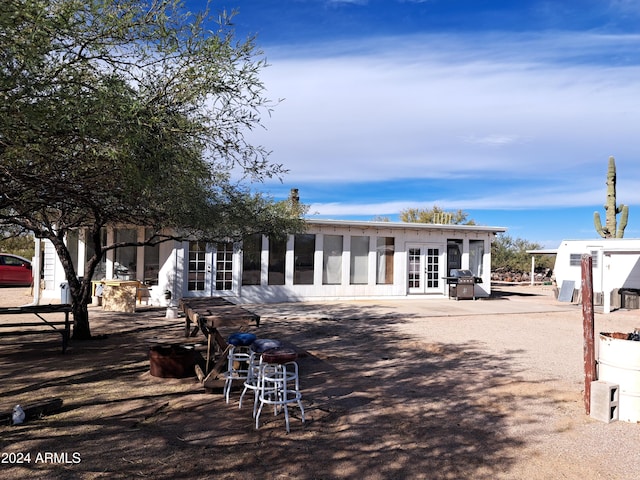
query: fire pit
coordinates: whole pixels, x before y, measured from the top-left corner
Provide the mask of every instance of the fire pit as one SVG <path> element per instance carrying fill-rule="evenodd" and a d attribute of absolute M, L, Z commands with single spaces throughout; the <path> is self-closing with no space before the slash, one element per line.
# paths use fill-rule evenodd
<path fill-rule="evenodd" d="M 156 345 L 151 347 L 149 351 L 150 367 L 150 372 L 152 376 L 163 378 L 183 378 L 194 375 L 194 368 L 196 361 L 195 352 L 194 348 L 182 345 Z"/>
<path fill-rule="evenodd" d="M 444 278 L 449 286 L 449 298 L 455 298 L 456 300 L 465 299 L 471 299 L 475 300 L 475 283 L 482 283 L 482 279 L 479 277 L 475 277 L 470 270 L 462 269 L 452 269 L 450 272 L 450 276 Z"/>

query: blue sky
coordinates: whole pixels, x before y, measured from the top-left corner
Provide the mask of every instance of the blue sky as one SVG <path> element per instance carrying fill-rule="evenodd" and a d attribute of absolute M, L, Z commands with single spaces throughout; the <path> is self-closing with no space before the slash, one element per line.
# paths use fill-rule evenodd
<path fill-rule="evenodd" d="M 299 188 L 301 199 L 318 218 L 367 219 L 382 215 L 396 221 L 401 210 L 409 207 L 465 210 L 478 224 L 507 227 L 509 235 L 555 249 L 561 240 L 598 238 L 593 225 L 593 212 L 598 210 L 603 220 L 608 156 L 617 158 L 617 202 L 629 205 L 629 223 L 624 236 L 640 238 L 640 0 L 500 1 L 462 0 L 215 0 L 214 8 L 238 9 L 235 25 L 240 37 L 253 33 L 270 66 L 261 73 L 270 99 L 284 99 L 264 122 L 265 129 L 252 133 L 252 141 L 272 151 L 271 160 L 290 169 L 284 180 L 255 187 L 283 199 L 292 187 Z"/>

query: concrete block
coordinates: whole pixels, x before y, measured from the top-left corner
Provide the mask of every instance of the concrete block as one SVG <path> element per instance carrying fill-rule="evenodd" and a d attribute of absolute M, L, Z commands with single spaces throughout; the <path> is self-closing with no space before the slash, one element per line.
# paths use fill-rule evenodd
<path fill-rule="evenodd" d="M 603 292 L 593 292 L 593 300 L 594 306 L 603 306 Z"/>
<path fill-rule="evenodd" d="M 611 308 L 615 309 L 619 309 L 621 306 L 621 296 L 618 288 L 616 288 L 611 291 L 611 297 L 610 301 L 611 305 Z"/>
<path fill-rule="evenodd" d="M 625 289 L 621 290 L 621 308 L 632 309 L 636 309 L 640 308 L 639 295 L 638 291 L 633 291 Z"/>
<path fill-rule="evenodd" d="M 619 396 L 620 390 L 619 385 L 610 382 L 602 381 L 593 381 L 591 384 L 591 393 L 590 414 L 591 418 L 608 423 L 618 420 L 619 414 Z"/>

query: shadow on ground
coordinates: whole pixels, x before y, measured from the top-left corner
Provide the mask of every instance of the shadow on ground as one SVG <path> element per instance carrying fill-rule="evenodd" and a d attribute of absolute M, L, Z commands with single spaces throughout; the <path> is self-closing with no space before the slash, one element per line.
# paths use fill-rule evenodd
<path fill-rule="evenodd" d="M 521 289 L 515 288 L 509 285 L 500 285 L 492 284 L 492 288 L 491 293 L 489 299 L 507 299 L 510 297 L 531 297 L 542 296 L 540 292 L 534 291 L 529 291 Z"/>
<path fill-rule="evenodd" d="M 292 410 L 291 433 L 286 435 L 282 415 L 263 414 L 261 428 L 255 431 L 250 404 L 238 409 L 238 387 L 227 405 L 219 394 L 206 394 L 195 379 L 159 379 L 149 375 L 148 347 L 154 343 L 184 341 L 182 321 L 163 319 L 156 310 L 133 315 L 101 314 L 92 327 L 95 334 L 108 333 L 104 340 L 74 342 L 66 355 L 61 355 L 56 341 L 19 341 L 4 347 L 0 363 L 0 380 L 3 385 L 3 411 L 17 403 L 27 404 L 37 398 L 63 398 L 63 409 L 58 413 L 17 426 L 0 426 L 2 452 L 31 452 L 31 463 L 7 467 L 2 478 L 178 478 L 285 478 L 308 479 L 358 478 L 383 479 L 414 478 L 444 479 L 457 478 L 490 479 L 509 471 L 524 443 L 510 434 L 508 416 L 517 401 L 526 401 L 526 394 L 516 400 L 505 387 L 518 382 L 518 374 L 510 353 L 489 356 L 472 344 L 437 344 L 400 334 L 393 327 L 404 320 L 394 314 L 379 318 L 365 307 L 330 307 L 323 318 L 306 319 L 264 318 L 260 327 L 252 329 L 261 338 L 278 338 L 298 348 L 306 423 L 302 424 L 298 410 Z M 34 463 L 37 452 L 77 453 L 81 461 Z"/>

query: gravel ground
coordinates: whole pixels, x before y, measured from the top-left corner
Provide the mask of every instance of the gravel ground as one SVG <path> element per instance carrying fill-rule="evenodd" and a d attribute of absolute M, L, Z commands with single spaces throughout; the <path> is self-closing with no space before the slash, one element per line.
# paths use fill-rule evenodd
<path fill-rule="evenodd" d="M 471 370 L 482 369 L 474 378 L 466 378 L 482 390 L 482 382 L 487 383 L 482 401 L 496 408 L 504 417 L 496 429 L 519 445 L 516 459 L 505 472 L 494 472 L 494 478 L 585 479 L 628 479 L 640 477 L 640 425 L 621 422 L 607 424 L 592 419 L 584 413 L 583 324 L 581 306 L 557 302 L 550 287 L 524 287 L 502 288 L 505 295 L 498 299 L 465 303 L 463 312 L 457 302 L 419 303 L 408 301 L 376 303 L 376 314 L 383 318 L 400 317 L 404 320 L 395 324 L 393 329 L 412 339 L 407 347 L 428 341 L 433 351 L 439 354 L 450 349 L 462 351 L 474 361 L 485 362 L 484 366 L 474 365 Z M 638 310 L 620 310 L 608 315 L 600 313 L 595 309 L 595 332 L 631 332 L 640 326 Z M 322 310 L 322 305 L 311 305 L 301 318 Z M 259 313 L 277 315 L 269 305 L 255 308 Z M 458 422 L 459 418 L 447 418 L 445 414 L 441 420 Z M 286 311 L 284 317 L 293 318 L 292 312 Z M 453 372 L 460 372 L 456 365 Z"/>
<path fill-rule="evenodd" d="M 219 394 L 205 393 L 194 379 L 175 380 L 150 377 L 145 352 L 150 344 L 180 339 L 182 323 L 164 319 L 160 311 L 126 315 L 91 310 L 93 334 L 109 334 L 105 341 L 73 343 L 66 356 L 59 355 L 59 341 L 1 339 L 0 378 L 3 388 L 0 412 L 37 398 L 60 397 L 67 407 L 61 412 L 18 427 L 0 426 L 0 452 L 79 452 L 83 460 L 79 464 L 0 465 L 3 478 L 281 478 L 312 479 L 355 478 L 378 479 L 634 479 L 640 477 L 640 425 L 623 422 L 603 423 L 586 416 L 583 402 L 582 319 L 580 307 L 555 301 L 549 288 L 517 287 L 497 290 L 495 299 L 474 301 L 428 300 L 333 302 L 246 306 L 262 316 L 261 326 L 254 331 L 261 337 L 281 338 L 299 349 L 306 423 L 294 412 L 291 434 L 286 435 L 281 417 L 266 417 L 259 430 L 254 430 L 250 413 L 223 402 Z M 630 331 L 640 326 L 639 311 L 617 311 L 608 315 L 596 313 L 596 331 Z M 28 303 L 28 289 L 0 289 L 0 305 Z"/>

